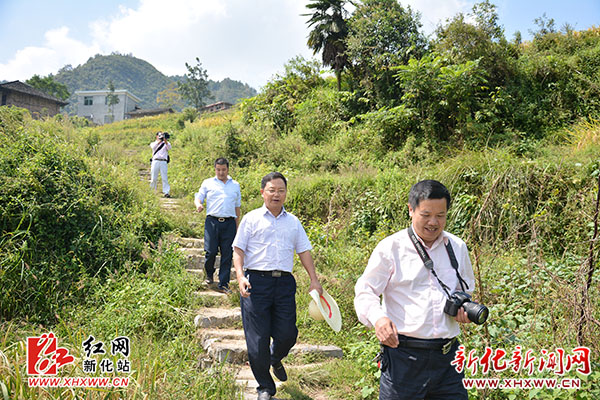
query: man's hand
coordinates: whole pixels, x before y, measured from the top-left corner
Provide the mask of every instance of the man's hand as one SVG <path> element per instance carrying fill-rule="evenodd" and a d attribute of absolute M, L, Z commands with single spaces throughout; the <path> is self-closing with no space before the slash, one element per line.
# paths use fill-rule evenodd
<path fill-rule="evenodd" d="M 241 296 L 246 298 L 250 296 L 250 293 L 251 285 L 249 281 L 245 276 L 241 276 L 238 280 L 239 291 L 240 291 Z"/>
<path fill-rule="evenodd" d="M 323 294 L 323 289 L 318 279 L 314 279 L 316 280 L 311 280 L 311 283 L 309 289 L 309 293 L 313 290 L 317 290 L 317 291 L 321 297 Z"/>
<path fill-rule="evenodd" d="M 381 343 L 387 346 L 392 348 L 396 348 L 399 344 L 398 335 L 397 329 L 394 323 L 387 317 L 383 317 L 378 319 L 375 325 L 375 332 L 377 337 Z"/>
<path fill-rule="evenodd" d="M 460 323 L 469 323 L 473 322 L 469 319 L 467 314 L 463 307 L 460 307 L 457 312 L 457 315 L 455 316 L 455 320 Z"/>
<path fill-rule="evenodd" d="M 201 204 L 195 204 L 197 205 L 196 209 L 198 213 L 199 211 L 199 213 L 203 211 L 204 209 L 203 205 Z"/>

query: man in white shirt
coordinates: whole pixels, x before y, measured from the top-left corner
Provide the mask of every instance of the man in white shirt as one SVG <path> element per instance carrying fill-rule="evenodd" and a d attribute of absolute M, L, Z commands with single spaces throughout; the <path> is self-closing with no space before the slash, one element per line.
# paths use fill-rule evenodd
<path fill-rule="evenodd" d="M 241 206 L 241 197 L 240 184 L 228 175 L 229 169 L 229 161 L 224 158 L 218 158 L 215 162 L 215 176 L 203 181 L 199 190 L 195 195 L 195 205 L 198 213 L 204 209 L 203 204 L 206 200 L 206 215 L 204 237 L 206 284 L 213 285 L 214 266 L 218 250 L 222 254 L 219 268 L 219 276 L 218 291 L 225 293 L 231 293 L 229 286 L 232 258 L 232 245 L 239 221 Z"/>
<path fill-rule="evenodd" d="M 474 276 L 466 245 L 462 240 L 444 230 L 447 214 L 451 199 L 448 190 L 438 181 L 426 180 L 413 185 L 410 191 L 408 209 L 412 221 L 411 226 L 384 239 L 376 247 L 363 274 L 356 283 L 354 304 L 359 320 L 368 327 L 374 327 L 376 335 L 382 345 L 380 388 L 380 400 L 415 399 L 467 399 L 467 393 L 462 383 L 462 377 L 451 364 L 458 345 L 456 337 L 460 332 L 458 323 L 471 322 L 461 306 L 454 318 L 443 311 L 447 298 L 455 291 L 463 291 L 471 294 L 474 287 Z M 433 267 L 424 265 L 426 260 L 418 252 L 417 246 L 425 250 L 425 257 L 433 261 Z M 453 268 L 450 254 L 452 250 L 458 263 L 458 269 Z M 384 298 L 381 304 L 380 295 Z"/>
<path fill-rule="evenodd" d="M 168 182 L 167 172 L 168 168 L 168 153 L 171 148 L 171 145 L 168 141 L 168 133 L 164 132 L 157 132 L 156 140 L 150 144 L 150 146 L 153 152 L 151 162 L 151 188 L 156 191 L 157 185 L 158 175 L 160 171 L 162 182 L 162 190 L 164 197 L 170 197 L 170 186 Z"/>
<path fill-rule="evenodd" d="M 284 176 L 276 171 L 263 177 L 261 184 L 261 192 L 264 202 L 264 206 L 246 214 L 241 222 L 233 244 L 234 254 L 233 259 L 241 297 L 242 318 L 251 369 L 258 384 L 258 400 L 270 400 L 277 390 L 269 369 L 272 365 L 274 375 L 281 381 L 286 381 L 287 375 L 281 361 L 295 344 L 298 332 L 296 325 L 296 305 L 295 300 L 296 282 L 292 274 L 294 251 L 298 254 L 300 260 L 310 277 L 311 281 L 309 291 L 316 290 L 322 295 L 323 290 L 317 276 L 310 251 L 312 247 L 298 218 L 286 211 L 283 207 L 287 192 L 287 182 Z"/>

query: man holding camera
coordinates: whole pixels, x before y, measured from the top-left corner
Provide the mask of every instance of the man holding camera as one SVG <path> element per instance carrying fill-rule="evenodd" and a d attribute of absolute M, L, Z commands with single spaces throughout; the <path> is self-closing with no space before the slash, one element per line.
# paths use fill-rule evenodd
<path fill-rule="evenodd" d="M 412 222 L 410 227 L 383 239 L 375 248 L 363 274 L 356 283 L 354 304 L 359 320 L 368 327 L 374 327 L 376 335 L 382 345 L 380 356 L 380 400 L 417 399 L 468 399 L 467 392 L 462 383 L 463 374 L 458 374 L 451 364 L 459 344 L 456 338 L 460 332 L 458 323 L 484 322 L 487 317 L 487 308 L 476 303 L 466 313 L 464 306 L 469 300 L 474 287 L 474 276 L 466 245 L 462 240 L 444 230 L 451 197 L 445 186 L 435 180 L 426 180 L 416 183 L 410 190 L 408 208 Z M 383 303 L 379 302 L 383 294 Z"/>
<path fill-rule="evenodd" d="M 158 175 L 160 171 L 162 182 L 162 190 L 164 197 L 169 198 L 170 196 L 170 186 L 168 182 L 167 171 L 167 167 L 169 159 L 168 153 L 171 148 L 171 144 L 168 142 L 169 134 L 166 132 L 162 132 L 158 131 L 156 136 L 156 140 L 150 144 L 153 152 L 151 160 L 151 181 L 150 185 L 153 190 L 156 190 L 157 186 Z"/>

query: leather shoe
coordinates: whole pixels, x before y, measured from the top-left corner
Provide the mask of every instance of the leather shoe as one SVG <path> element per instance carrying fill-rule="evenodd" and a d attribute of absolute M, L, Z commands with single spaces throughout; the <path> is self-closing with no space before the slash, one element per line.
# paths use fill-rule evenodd
<path fill-rule="evenodd" d="M 272 398 L 272 397 L 268 392 L 264 391 L 258 393 L 258 397 L 257 400 L 271 400 Z"/>
<path fill-rule="evenodd" d="M 213 278 L 208 278 L 204 281 L 205 283 L 205 284 L 209 285 L 209 286 L 213 284 L 214 282 Z"/>
<path fill-rule="evenodd" d="M 287 374 L 284 367 L 281 362 L 280 360 L 272 365 L 273 373 L 276 378 L 280 381 L 283 382 L 287 380 Z"/>
<path fill-rule="evenodd" d="M 227 287 L 218 287 L 217 291 L 221 293 L 227 294 L 231 294 L 233 292 Z"/>

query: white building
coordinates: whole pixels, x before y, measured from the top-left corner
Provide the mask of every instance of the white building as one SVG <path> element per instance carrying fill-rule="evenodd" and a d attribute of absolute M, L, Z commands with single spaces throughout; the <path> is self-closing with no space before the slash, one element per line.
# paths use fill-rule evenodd
<path fill-rule="evenodd" d="M 140 108 L 141 99 L 126 90 L 115 90 L 113 93 L 118 97 L 119 102 L 111 107 L 108 104 L 108 95 L 112 93 L 109 90 L 95 90 L 93 91 L 76 91 L 75 94 L 77 97 L 77 115 L 88 119 L 97 124 L 104 124 L 122 120 L 127 118 L 127 113 Z"/>

